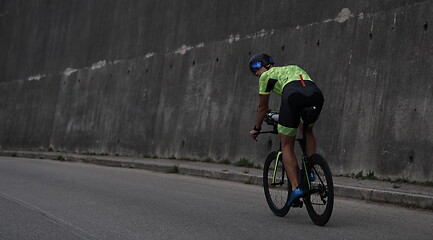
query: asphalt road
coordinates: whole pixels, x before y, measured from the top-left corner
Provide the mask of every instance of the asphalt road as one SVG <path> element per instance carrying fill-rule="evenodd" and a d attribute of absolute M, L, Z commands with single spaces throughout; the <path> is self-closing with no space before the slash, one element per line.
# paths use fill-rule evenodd
<path fill-rule="evenodd" d="M 171 174 L 155 173 L 143 170 L 104 167 L 88 164 L 61 162 L 47 160 L 0 157 L 0 239 L 271 239 L 275 238 L 314 239 L 431 239 L 433 235 L 433 212 L 408 209 L 389 205 L 337 198 L 335 202 L 334 211 L 330 221 L 325 227 L 318 227 L 311 222 L 305 209 L 292 209 L 285 218 L 275 217 L 268 208 L 261 187 L 252 185 Z"/>

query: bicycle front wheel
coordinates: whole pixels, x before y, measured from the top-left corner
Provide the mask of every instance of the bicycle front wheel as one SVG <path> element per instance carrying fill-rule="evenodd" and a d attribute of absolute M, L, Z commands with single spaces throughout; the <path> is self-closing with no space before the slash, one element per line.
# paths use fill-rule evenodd
<path fill-rule="evenodd" d="M 310 158 L 308 166 L 308 170 L 314 173 L 315 179 L 311 183 L 311 193 L 304 197 L 304 202 L 307 209 L 309 215 L 312 220 L 316 225 L 323 226 L 328 222 L 331 216 L 333 210 L 334 196 L 334 192 L 332 176 L 330 169 L 326 161 L 322 156 L 317 154 L 313 154 Z"/>
<path fill-rule="evenodd" d="M 281 155 L 276 152 L 271 152 L 268 156 L 265 163 L 263 173 L 263 184 L 266 200 L 272 212 L 277 216 L 282 217 L 286 215 L 290 209 L 290 206 L 287 204 L 289 197 L 291 186 L 285 171 L 284 168 Z M 279 159 L 276 158 L 279 157 Z"/>

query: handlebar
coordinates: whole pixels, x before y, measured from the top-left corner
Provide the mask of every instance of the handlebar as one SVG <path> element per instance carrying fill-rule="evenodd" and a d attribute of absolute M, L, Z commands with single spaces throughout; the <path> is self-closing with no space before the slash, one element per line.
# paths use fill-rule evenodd
<path fill-rule="evenodd" d="M 262 131 L 258 133 L 260 134 L 269 133 L 274 134 L 278 134 L 278 130 L 277 129 L 279 117 L 279 113 L 274 111 L 269 111 L 266 115 L 264 120 L 268 125 L 273 126 L 273 130 L 271 131 Z"/>

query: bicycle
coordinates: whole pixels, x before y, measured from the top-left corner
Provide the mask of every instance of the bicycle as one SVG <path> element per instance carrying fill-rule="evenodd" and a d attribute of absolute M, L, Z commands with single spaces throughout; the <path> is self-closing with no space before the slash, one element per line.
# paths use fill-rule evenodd
<path fill-rule="evenodd" d="M 311 219 L 316 225 L 323 226 L 328 222 L 332 214 L 334 199 L 334 192 L 332 176 L 329 166 L 323 157 L 317 153 L 307 157 L 306 148 L 306 139 L 305 130 L 308 125 L 312 123 L 318 113 L 316 107 L 308 107 L 301 110 L 301 118 L 303 121 L 303 137 L 296 139 L 300 146 L 302 153 L 301 168 L 298 167 L 299 186 L 304 193 L 301 197 L 303 201 L 299 201 L 297 207 L 302 207 L 304 203 Z M 291 185 L 284 168 L 282 158 L 281 145 L 279 151 L 273 151 L 268 155 L 264 165 L 263 176 L 263 183 L 266 200 L 270 208 L 275 215 L 281 217 L 285 216 L 289 211 L 292 206 L 288 205 L 288 200 L 291 194 Z M 278 134 L 277 128 L 278 122 L 278 112 L 269 111 L 265 118 L 265 122 L 269 125 L 273 126 L 273 130 L 266 132 L 260 132 L 260 134 L 267 133 Z"/>

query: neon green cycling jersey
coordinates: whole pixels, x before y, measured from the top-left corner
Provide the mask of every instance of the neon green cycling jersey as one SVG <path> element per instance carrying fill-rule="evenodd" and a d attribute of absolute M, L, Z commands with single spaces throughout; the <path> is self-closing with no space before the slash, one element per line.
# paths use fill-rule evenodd
<path fill-rule="evenodd" d="M 272 91 L 277 94 L 281 96 L 284 87 L 287 83 L 298 80 L 304 80 L 313 81 L 310 77 L 303 69 L 296 65 L 287 65 L 289 66 L 277 67 L 273 67 L 268 70 L 261 75 L 259 79 L 259 94 L 263 94 L 268 95 Z"/>

